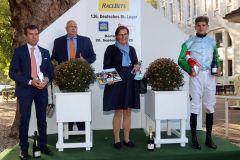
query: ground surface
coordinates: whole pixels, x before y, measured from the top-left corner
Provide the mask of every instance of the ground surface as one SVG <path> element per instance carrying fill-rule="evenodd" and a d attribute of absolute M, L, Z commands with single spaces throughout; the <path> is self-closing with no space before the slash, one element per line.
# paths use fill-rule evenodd
<path fill-rule="evenodd" d="M 230 121 L 229 126 L 229 137 L 227 138 L 225 137 L 224 120 L 224 101 L 220 99 L 217 99 L 217 104 L 214 123 L 213 132 L 214 135 L 217 135 L 227 139 L 233 143 L 239 146 L 240 146 L 240 110 L 230 110 L 229 113 L 229 117 Z M 0 152 L 1 152 L 5 149 L 10 148 L 18 143 L 18 139 L 10 138 L 9 135 L 11 125 L 14 119 L 16 106 L 16 101 L 8 101 L 10 102 L 3 101 L 1 95 L 0 98 Z M 203 113 L 203 127 L 205 127 L 205 117 Z M 229 104 L 234 106 L 235 102 L 236 101 L 230 101 Z"/>

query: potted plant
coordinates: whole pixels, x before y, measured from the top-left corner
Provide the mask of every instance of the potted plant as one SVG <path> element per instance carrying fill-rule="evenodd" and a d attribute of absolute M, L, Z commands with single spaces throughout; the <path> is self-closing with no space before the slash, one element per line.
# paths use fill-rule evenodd
<path fill-rule="evenodd" d="M 58 139 L 56 146 L 59 150 L 59 151 L 63 151 L 63 148 L 74 148 L 83 147 L 87 149 L 85 150 L 90 150 L 90 147 L 92 147 L 91 126 L 90 128 L 91 120 L 91 91 L 88 90 L 91 83 L 95 82 L 95 76 L 93 68 L 85 61 L 80 59 L 75 60 L 71 60 L 60 64 L 55 66 L 54 83 L 59 86 L 61 93 L 55 93 L 56 99 L 56 120 L 58 124 L 58 131 L 63 132 L 63 123 L 64 125 L 64 138 L 68 140 L 68 135 L 73 135 L 86 134 L 85 142 L 81 143 L 64 143 L 63 138 L 63 133 L 59 134 Z M 75 131 L 68 131 L 68 122 L 85 122 L 85 132 Z"/>
<path fill-rule="evenodd" d="M 156 126 L 156 138 L 155 142 L 158 148 L 160 144 L 167 143 L 181 143 L 181 146 L 185 146 L 185 144 L 188 140 L 185 136 L 185 125 L 187 117 L 187 91 L 180 91 L 179 89 L 184 83 L 183 79 L 183 75 L 178 65 L 172 59 L 168 58 L 159 58 L 150 64 L 146 71 L 145 76 L 149 85 L 151 86 L 152 90 L 149 90 L 145 96 L 145 114 L 149 116 L 155 122 Z M 170 139 L 161 139 L 161 120 L 167 120 L 167 128 L 168 134 L 171 134 L 171 130 L 168 123 L 168 120 L 180 120 L 181 125 L 176 128 L 180 128 L 181 132 L 174 130 L 180 138 Z M 148 128 L 148 126 L 145 127 Z"/>
<path fill-rule="evenodd" d="M 183 86 L 183 75 L 179 67 L 172 59 L 168 58 L 159 58 L 150 64 L 145 74 L 145 76 L 147 79 L 148 84 L 152 87 L 152 90 L 157 91 L 170 91 L 177 90 L 180 88 L 179 87 Z"/>
<path fill-rule="evenodd" d="M 55 65 L 55 71 L 54 80 L 55 84 L 59 86 L 60 90 L 64 92 L 86 92 L 90 85 L 92 83 L 95 81 L 95 77 L 94 70 L 86 61 L 79 59 L 75 60 L 73 60 L 67 61 L 58 65 Z"/>

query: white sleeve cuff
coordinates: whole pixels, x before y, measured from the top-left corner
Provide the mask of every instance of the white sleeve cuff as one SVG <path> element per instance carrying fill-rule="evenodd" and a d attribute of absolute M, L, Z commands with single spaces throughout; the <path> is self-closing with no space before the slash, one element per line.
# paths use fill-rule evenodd
<path fill-rule="evenodd" d="M 32 81 L 31 79 L 28 83 L 28 85 L 32 85 Z"/>

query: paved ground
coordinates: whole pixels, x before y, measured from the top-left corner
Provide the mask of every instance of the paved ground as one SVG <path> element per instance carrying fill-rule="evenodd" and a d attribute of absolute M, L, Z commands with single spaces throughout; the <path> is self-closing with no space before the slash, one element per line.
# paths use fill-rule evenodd
<path fill-rule="evenodd" d="M 240 109 L 233 109 L 229 110 L 229 137 L 227 137 L 227 139 L 234 143 L 236 143 L 239 147 L 240 145 Z M 217 104 L 215 116 L 213 132 L 216 135 L 226 138 L 225 135 L 225 115 L 224 104 L 224 100 L 222 99 L 217 99 Z M 229 106 L 234 105 L 236 105 L 236 101 L 235 100 L 231 100 L 230 102 L 229 100 Z M 205 121 L 205 118 L 202 119 Z M 204 121 L 203 125 L 205 123 Z"/>
<path fill-rule="evenodd" d="M 16 108 L 16 101 L 9 101 L 8 103 L 3 101 L 2 98 L 2 96 L 0 96 L 0 152 L 1 152 L 5 149 L 14 146 L 14 145 L 19 142 L 16 139 L 8 137 L 10 130 L 12 122 L 13 122 Z"/>
<path fill-rule="evenodd" d="M 227 139 L 236 145 L 240 146 L 240 110 L 230 110 L 229 113 L 230 122 L 229 127 L 229 136 L 230 137 L 226 138 L 224 134 L 225 133 L 224 126 L 224 101 L 220 99 L 217 100 L 217 105 L 214 124 L 213 130 L 213 134 L 220 136 Z M 1 95 L 0 98 L 0 151 L 1 153 L 4 149 L 9 148 L 13 146 L 17 143 L 18 143 L 18 140 L 11 138 L 8 137 L 11 125 L 13 121 L 15 113 L 16 105 L 16 101 L 5 102 L 3 101 Z M 235 101 L 230 101 L 229 105 L 231 105 L 235 104 Z M 205 127 L 205 117 L 203 117 L 203 127 Z"/>

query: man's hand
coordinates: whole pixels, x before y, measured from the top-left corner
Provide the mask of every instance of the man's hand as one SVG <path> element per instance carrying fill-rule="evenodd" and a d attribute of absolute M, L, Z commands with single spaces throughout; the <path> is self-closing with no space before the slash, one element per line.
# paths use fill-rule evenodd
<path fill-rule="evenodd" d="M 221 67 L 218 67 L 217 70 L 217 76 L 221 76 L 222 72 L 221 71 Z"/>
<path fill-rule="evenodd" d="M 87 60 L 80 55 L 80 59 L 85 61 Z"/>
<path fill-rule="evenodd" d="M 198 65 L 197 64 L 196 60 L 192 58 L 188 58 L 187 62 L 192 68 L 194 65 Z"/>
<path fill-rule="evenodd" d="M 110 85 L 114 84 L 114 81 L 112 80 L 110 81 L 106 84 Z"/>
<path fill-rule="evenodd" d="M 33 79 L 31 83 L 31 85 L 39 89 L 41 89 L 41 82 L 39 80 Z"/>
<path fill-rule="evenodd" d="M 193 70 L 189 75 L 192 77 L 196 77 L 196 75 L 197 75 L 195 71 Z"/>
<path fill-rule="evenodd" d="M 38 80 L 33 79 L 31 85 L 37 88 L 38 89 L 44 89 L 48 83 L 49 82 L 48 78 L 44 78 L 43 81 L 44 82 L 42 82 Z"/>
<path fill-rule="evenodd" d="M 49 81 L 48 78 L 45 77 L 43 80 L 43 82 L 41 82 L 41 87 L 42 89 L 46 87 Z"/>
<path fill-rule="evenodd" d="M 191 54 L 190 50 L 189 52 L 188 50 L 186 53 L 186 58 L 188 65 L 192 67 L 193 69 L 194 65 L 198 65 L 196 66 L 201 67 L 201 64 L 198 63 L 197 60 L 196 60 L 190 56 Z"/>
<path fill-rule="evenodd" d="M 192 67 L 192 71 L 189 73 L 190 77 L 196 77 L 197 75 L 197 73 L 195 69 L 193 68 Z"/>

